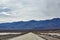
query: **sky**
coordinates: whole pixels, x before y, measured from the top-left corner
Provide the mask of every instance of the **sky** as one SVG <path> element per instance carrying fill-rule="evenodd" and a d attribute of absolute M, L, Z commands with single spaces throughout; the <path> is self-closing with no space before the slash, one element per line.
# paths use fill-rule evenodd
<path fill-rule="evenodd" d="M 60 0 L 0 0 L 0 23 L 5 22 L 9 22 L 22 21 L 35 20 L 44 20 L 52 18 L 60 18 Z"/>

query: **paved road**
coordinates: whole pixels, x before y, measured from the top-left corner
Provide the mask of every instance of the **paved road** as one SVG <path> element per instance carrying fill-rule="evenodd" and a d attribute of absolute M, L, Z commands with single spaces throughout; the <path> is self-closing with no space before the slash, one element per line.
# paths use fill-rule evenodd
<path fill-rule="evenodd" d="M 25 32 L 27 33 L 17 34 L 4 34 L 0 35 L 0 40 L 46 40 L 42 38 L 35 34 L 30 32 L 31 33 Z"/>
<path fill-rule="evenodd" d="M 35 34 L 31 32 L 29 33 L 28 31 L 27 33 L 19 34 L 10 34 L 4 35 L 0 35 L 0 40 L 60 40 L 60 39 L 50 36 L 41 34 Z"/>
<path fill-rule="evenodd" d="M 29 33 L 27 34 L 26 34 L 22 36 L 19 36 L 8 40 L 46 40 L 33 33 Z"/>

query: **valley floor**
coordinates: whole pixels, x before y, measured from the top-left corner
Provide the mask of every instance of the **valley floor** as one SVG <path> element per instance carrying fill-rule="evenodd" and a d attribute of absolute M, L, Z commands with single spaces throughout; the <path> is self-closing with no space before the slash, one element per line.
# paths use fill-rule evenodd
<path fill-rule="evenodd" d="M 34 33 L 30 32 L 23 35 L 19 35 L 22 33 L 0 33 L 0 40 L 60 40 L 60 33 Z"/>

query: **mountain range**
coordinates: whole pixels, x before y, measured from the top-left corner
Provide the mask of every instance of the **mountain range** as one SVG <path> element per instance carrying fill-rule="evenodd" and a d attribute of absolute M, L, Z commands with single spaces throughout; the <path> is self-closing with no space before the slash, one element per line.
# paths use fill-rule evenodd
<path fill-rule="evenodd" d="M 32 20 L 24 22 L 25 21 L 21 21 L 9 23 L 0 23 L 0 30 L 38 30 L 51 29 L 60 29 L 60 18 L 52 18 L 54 19 L 46 20 L 39 20 L 41 21 Z"/>

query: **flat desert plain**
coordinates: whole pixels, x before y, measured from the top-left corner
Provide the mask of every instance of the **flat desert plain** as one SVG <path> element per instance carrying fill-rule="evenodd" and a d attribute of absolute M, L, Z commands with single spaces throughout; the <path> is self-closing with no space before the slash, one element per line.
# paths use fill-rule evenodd
<path fill-rule="evenodd" d="M 0 33 L 0 40 L 60 40 L 60 33 L 36 33 L 30 32 L 23 35 L 19 35 L 22 33 Z"/>

